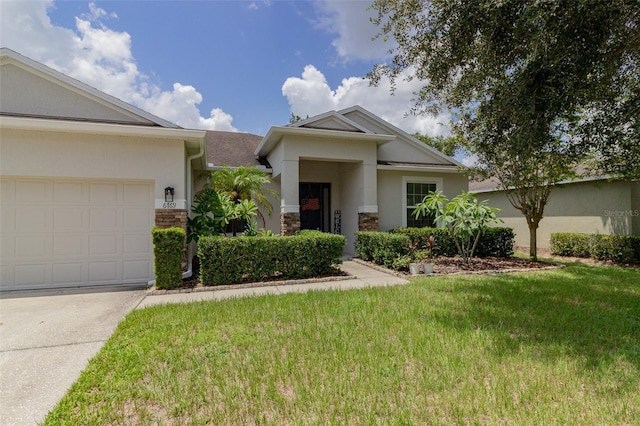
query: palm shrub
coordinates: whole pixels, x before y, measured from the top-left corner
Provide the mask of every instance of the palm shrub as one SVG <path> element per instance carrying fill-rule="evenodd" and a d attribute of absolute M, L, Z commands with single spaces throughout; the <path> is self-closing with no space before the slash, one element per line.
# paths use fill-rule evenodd
<path fill-rule="evenodd" d="M 209 189 L 213 189 L 220 194 L 226 194 L 234 205 L 250 200 L 254 202 L 256 207 L 261 207 L 269 216 L 273 209 L 268 197 L 279 197 L 276 191 L 266 188 L 265 185 L 271 183 L 271 177 L 258 169 L 254 166 L 249 166 L 231 167 L 225 164 L 222 169 L 211 172 L 210 176 L 205 188 Z M 232 225 L 232 230 L 234 237 L 236 234 L 236 226 L 242 218 L 232 218 L 230 221 Z M 265 221 L 261 212 L 256 209 L 256 213 L 261 220 L 264 227 Z"/>

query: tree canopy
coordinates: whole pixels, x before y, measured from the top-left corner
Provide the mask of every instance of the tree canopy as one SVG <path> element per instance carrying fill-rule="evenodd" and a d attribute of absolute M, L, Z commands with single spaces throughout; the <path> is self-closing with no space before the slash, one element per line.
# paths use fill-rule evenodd
<path fill-rule="evenodd" d="M 408 70 L 410 78 L 425 82 L 415 98 L 414 113 L 449 111 L 454 114 L 453 126 L 469 151 L 477 156 L 476 177 L 498 177 L 512 205 L 525 215 L 530 231 L 530 255 L 536 257 L 536 231 L 553 184 L 572 176 L 579 165 L 591 164 L 594 172 L 605 172 L 635 178 L 640 176 L 640 2 L 636 0 L 375 0 L 372 7 L 379 13 L 373 22 L 381 27 L 379 37 L 392 37 L 398 45 L 390 49 L 394 59 L 389 63 L 376 66 L 369 75 L 374 85 L 385 75 L 393 81 Z"/>
<path fill-rule="evenodd" d="M 416 96 L 415 112 L 436 111 L 446 108 L 455 112 L 457 121 L 473 146 L 493 143 L 495 138 L 508 136 L 509 142 L 527 146 L 530 151 L 543 151 L 561 137 L 564 150 L 575 155 L 592 155 L 599 160 L 598 166 L 605 171 L 635 177 L 640 175 L 640 1 L 633 0 L 375 0 L 372 7 L 379 13 L 374 22 L 380 26 L 380 37 L 393 37 L 398 46 L 392 48 L 393 59 L 390 63 L 376 66 L 369 76 L 375 84 L 383 76 L 395 78 L 409 68 L 411 77 L 426 82 Z"/>

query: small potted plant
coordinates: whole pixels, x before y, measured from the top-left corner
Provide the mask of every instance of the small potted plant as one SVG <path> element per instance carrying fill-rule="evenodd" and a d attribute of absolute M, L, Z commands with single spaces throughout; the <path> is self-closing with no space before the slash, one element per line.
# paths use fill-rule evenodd
<path fill-rule="evenodd" d="M 432 234 L 425 242 L 424 246 L 424 250 L 420 251 L 424 254 L 422 260 L 423 270 L 425 274 L 432 274 L 434 266 L 435 252 L 437 251 L 438 247 L 435 242 L 435 238 Z"/>
<path fill-rule="evenodd" d="M 409 269 L 411 275 L 420 275 L 420 261 L 422 256 L 417 248 L 418 248 L 419 243 L 417 240 L 411 242 L 409 246 L 410 258 Z"/>

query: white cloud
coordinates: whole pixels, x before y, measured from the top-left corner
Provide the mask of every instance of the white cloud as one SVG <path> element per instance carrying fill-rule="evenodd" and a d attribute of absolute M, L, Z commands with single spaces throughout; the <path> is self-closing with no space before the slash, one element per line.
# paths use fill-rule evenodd
<path fill-rule="evenodd" d="M 383 38 L 373 39 L 379 31 L 378 27 L 372 23 L 371 18 L 377 17 L 377 12 L 369 9 L 371 1 L 343 1 L 321 0 L 316 3 L 319 16 L 317 26 L 337 36 L 331 43 L 340 57 L 344 60 L 382 60 L 388 58 L 388 50 L 395 45 L 391 42 L 383 42 Z"/>
<path fill-rule="evenodd" d="M 427 115 L 407 115 L 414 104 L 413 100 L 415 92 L 421 88 L 422 83 L 414 79 L 408 82 L 404 80 L 409 71 L 399 77 L 396 82 L 395 95 L 390 95 L 391 85 L 388 79 L 382 80 L 378 87 L 370 86 L 368 79 L 357 77 L 350 77 L 342 80 L 341 84 L 335 90 L 330 87 L 324 75 L 314 65 L 307 65 L 300 77 L 289 77 L 282 86 L 282 93 L 287 99 L 290 106 L 291 112 L 301 117 L 312 116 L 331 110 L 338 110 L 355 105 L 359 105 L 391 123 L 409 133 L 417 132 L 431 136 L 450 135 L 449 126 L 450 115 L 446 114 L 441 114 L 436 117 Z"/>
<path fill-rule="evenodd" d="M 147 76 L 138 69 L 131 50 L 131 38 L 128 33 L 112 30 L 103 21 L 110 19 L 117 19 L 117 15 L 106 11 L 91 2 L 88 12 L 76 18 L 76 27 L 72 29 L 54 25 L 48 15 L 48 10 L 54 6 L 53 0 L 33 1 L 17 1 L 1 0 L 0 5 L 0 37 L 3 47 L 7 47 L 120 99 L 133 104 L 151 113 L 187 128 L 211 129 L 237 131 L 231 124 L 233 118 L 219 108 L 214 108 L 208 117 L 202 117 L 197 107 L 202 101 L 202 96 L 194 87 L 175 83 L 172 91 L 165 91 L 150 82 Z"/>

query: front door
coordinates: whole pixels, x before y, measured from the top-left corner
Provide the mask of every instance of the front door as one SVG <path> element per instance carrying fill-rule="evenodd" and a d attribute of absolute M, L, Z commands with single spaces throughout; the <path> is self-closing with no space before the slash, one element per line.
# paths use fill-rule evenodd
<path fill-rule="evenodd" d="M 330 209 L 330 183 L 303 183 L 300 183 L 299 191 L 300 197 L 299 203 L 300 205 L 300 229 L 319 230 L 325 232 L 331 232 Z"/>

